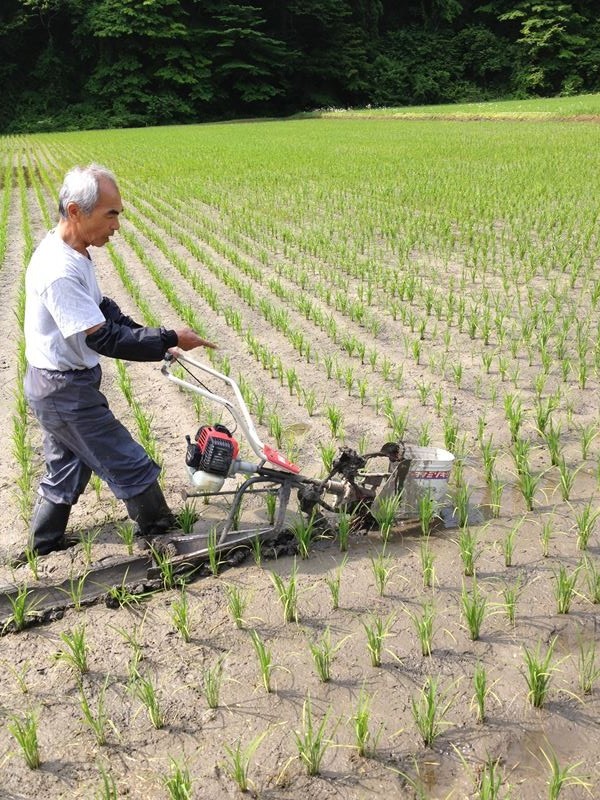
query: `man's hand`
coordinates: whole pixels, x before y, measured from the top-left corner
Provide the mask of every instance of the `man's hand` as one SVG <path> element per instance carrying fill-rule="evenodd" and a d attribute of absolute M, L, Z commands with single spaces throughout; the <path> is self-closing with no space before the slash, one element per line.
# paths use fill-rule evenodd
<path fill-rule="evenodd" d="M 191 329 L 187 328 L 176 330 L 178 341 L 177 347 L 184 351 L 187 351 L 199 347 L 206 347 L 216 349 L 217 345 L 201 338 Z"/>

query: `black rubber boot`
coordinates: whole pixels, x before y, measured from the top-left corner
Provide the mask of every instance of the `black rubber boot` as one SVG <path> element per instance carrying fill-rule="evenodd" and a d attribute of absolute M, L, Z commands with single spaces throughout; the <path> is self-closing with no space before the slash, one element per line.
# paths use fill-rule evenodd
<path fill-rule="evenodd" d="M 28 543 L 28 547 L 39 555 L 45 555 L 56 550 L 62 550 L 74 542 L 68 543 L 65 537 L 65 532 L 71 510 L 71 505 L 53 503 L 42 496 L 38 495 L 32 514 Z"/>
<path fill-rule="evenodd" d="M 130 518 L 137 523 L 138 528 L 137 535 L 146 539 L 162 535 L 176 526 L 176 519 L 167 504 L 159 484 L 155 482 L 145 491 L 124 501 Z"/>

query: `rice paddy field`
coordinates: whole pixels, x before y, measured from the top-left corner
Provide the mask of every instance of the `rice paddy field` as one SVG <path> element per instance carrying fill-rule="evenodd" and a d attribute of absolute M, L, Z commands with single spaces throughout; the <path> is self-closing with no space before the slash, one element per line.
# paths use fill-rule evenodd
<path fill-rule="evenodd" d="M 39 585 L 77 576 L 127 552 L 122 537 L 126 511 L 96 479 L 73 510 L 69 527 L 81 535 L 81 545 L 13 570 L 8 557 L 24 545 L 29 511 L 43 467 L 40 433 L 23 400 L 23 277 L 32 249 L 56 220 L 56 197 L 64 174 L 72 165 L 100 161 L 116 173 L 125 205 L 120 234 L 94 255 L 100 286 L 127 312 L 144 324 L 189 325 L 219 346 L 214 353 L 194 351 L 238 381 L 262 438 L 283 450 L 307 475 L 322 476 L 341 445 L 367 452 L 392 439 L 445 449 L 456 455 L 444 507 L 420 510 L 420 518 L 363 535 L 343 532 L 310 541 L 307 557 L 248 558 L 240 565 L 145 597 L 121 597 L 121 606 L 72 604 L 57 618 L 38 625 L 25 600 L 22 627 L 10 620 L 0 640 L 0 761 L 3 798 L 223 798 L 247 792 L 259 798 L 482 798 L 581 798 L 599 795 L 599 763 L 600 453 L 600 130 L 596 120 L 400 120 L 382 112 L 375 118 L 344 117 L 10 137 L 0 138 L 0 330 L 3 340 L 0 416 L 6 440 L 0 458 L 2 585 Z M 183 507 L 185 434 L 217 418 L 216 410 L 165 381 L 157 365 L 103 360 L 104 389 L 112 408 L 163 466 L 165 496 L 178 512 Z M 277 585 L 296 595 L 293 615 L 279 600 Z"/>

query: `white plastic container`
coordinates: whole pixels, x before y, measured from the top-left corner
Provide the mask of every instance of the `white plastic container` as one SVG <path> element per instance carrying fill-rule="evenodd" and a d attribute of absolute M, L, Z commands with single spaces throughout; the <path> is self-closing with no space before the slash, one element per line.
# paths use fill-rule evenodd
<path fill-rule="evenodd" d="M 442 506 L 447 498 L 448 484 L 452 465 L 455 459 L 454 455 L 444 449 L 432 447 L 423 447 L 407 444 L 405 448 L 405 457 L 411 460 L 410 466 L 405 479 L 399 507 L 396 515 L 396 519 L 411 519 L 419 517 L 419 501 L 429 494 L 438 508 Z M 391 472 L 379 477 L 383 477 L 383 482 L 371 507 L 371 513 L 376 513 L 379 504 L 386 498 L 393 496 L 397 493 L 396 476 L 396 471 L 393 467 Z"/>
<path fill-rule="evenodd" d="M 429 494 L 437 506 L 442 506 L 447 496 L 448 484 L 453 462 L 455 458 L 453 454 L 442 448 L 407 445 L 405 455 L 411 462 L 405 481 L 398 518 L 411 518 L 419 516 L 418 505 L 421 499 Z"/>

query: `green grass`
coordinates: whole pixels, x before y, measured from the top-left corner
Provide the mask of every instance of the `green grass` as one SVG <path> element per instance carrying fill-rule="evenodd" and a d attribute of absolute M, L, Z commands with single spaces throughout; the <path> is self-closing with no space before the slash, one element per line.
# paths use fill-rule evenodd
<path fill-rule="evenodd" d="M 555 120 L 578 116 L 600 116 L 600 93 L 568 97 L 540 98 L 518 100 L 500 100 L 487 102 L 380 108 L 350 109 L 340 109 L 318 112 L 319 116 L 328 118 L 361 116 L 366 117 L 401 118 L 424 117 L 422 118 L 493 119 L 532 120 Z"/>

